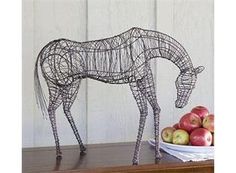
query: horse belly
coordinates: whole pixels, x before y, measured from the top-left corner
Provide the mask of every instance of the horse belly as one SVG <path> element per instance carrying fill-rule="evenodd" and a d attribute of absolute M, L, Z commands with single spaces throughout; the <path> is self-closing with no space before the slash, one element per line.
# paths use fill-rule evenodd
<path fill-rule="evenodd" d="M 110 73 L 106 72 L 108 73 L 101 72 L 97 71 L 99 72 L 89 72 L 89 73 L 87 77 L 92 79 L 100 81 L 105 83 L 114 84 L 123 84 L 127 83 L 134 82 L 134 75 L 130 74 L 131 73 L 126 74 Z"/>

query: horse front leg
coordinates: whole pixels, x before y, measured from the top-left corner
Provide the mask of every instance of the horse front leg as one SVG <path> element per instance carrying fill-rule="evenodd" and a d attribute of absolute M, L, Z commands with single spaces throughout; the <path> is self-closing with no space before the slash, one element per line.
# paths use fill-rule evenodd
<path fill-rule="evenodd" d="M 160 137 L 159 138 L 160 132 L 160 128 L 159 124 L 160 120 L 160 109 L 158 105 L 158 103 L 153 110 L 154 116 L 154 131 L 155 147 L 155 158 L 156 164 L 162 157 L 162 156 L 160 152 L 160 141 L 159 143 Z"/>
<path fill-rule="evenodd" d="M 145 97 L 140 90 L 137 83 L 136 82 L 134 83 L 130 83 L 130 87 L 134 97 L 136 101 L 140 112 L 140 116 L 138 132 L 135 148 L 134 152 L 133 161 L 133 165 L 138 165 L 139 161 L 139 155 L 141 143 L 144 127 L 145 127 L 146 117 L 148 113 L 147 101 Z"/>
<path fill-rule="evenodd" d="M 153 110 L 154 118 L 154 130 L 155 148 L 155 159 L 156 163 L 160 160 L 162 156 L 160 152 L 160 146 L 159 142 L 160 136 L 159 138 L 160 132 L 159 133 L 160 116 L 160 112 L 161 110 L 157 102 L 155 86 L 151 69 L 148 69 L 148 71 L 146 77 L 146 84 L 140 83 L 140 87 L 142 92 L 143 91 L 145 90 L 141 88 L 146 88 L 144 93 L 143 93 L 147 99 L 151 106 Z"/>

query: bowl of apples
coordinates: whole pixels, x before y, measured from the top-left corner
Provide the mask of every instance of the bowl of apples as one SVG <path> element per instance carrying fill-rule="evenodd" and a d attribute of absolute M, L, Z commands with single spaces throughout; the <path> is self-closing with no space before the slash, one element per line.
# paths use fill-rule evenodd
<path fill-rule="evenodd" d="M 191 111 L 191 112 L 184 114 L 177 123 L 172 126 L 166 127 L 162 129 L 161 133 L 161 137 L 162 141 L 161 140 L 160 145 L 165 147 L 169 149 L 186 152 L 201 153 L 205 153 L 214 152 L 214 114 L 209 113 L 208 109 L 206 107 L 202 106 L 195 106 Z M 151 140 L 148 142 L 152 145 L 154 145 L 155 141 Z"/>

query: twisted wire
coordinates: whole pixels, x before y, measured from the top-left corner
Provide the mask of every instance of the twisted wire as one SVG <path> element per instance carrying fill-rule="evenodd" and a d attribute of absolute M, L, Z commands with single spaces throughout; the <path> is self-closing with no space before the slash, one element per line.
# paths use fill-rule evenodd
<path fill-rule="evenodd" d="M 53 133 L 57 148 L 57 153 L 60 153 L 60 149 L 55 120 L 55 111 L 60 104 L 63 103 L 64 112 L 71 126 L 82 151 L 86 150 L 85 149 L 77 129 L 70 112 L 70 109 L 77 95 L 81 79 L 88 78 L 110 84 L 129 84 L 134 97 L 137 103 L 140 113 L 140 117 L 138 133 L 135 148 L 133 160 L 133 164 L 138 164 L 141 141 L 148 109 L 147 102 L 152 106 L 154 116 L 155 140 L 156 145 L 155 150 L 155 156 L 157 160 L 161 157 L 159 149 L 159 130 L 160 108 L 157 102 L 156 93 L 152 72 L 150 67 L 151 59 L 156 58 L 164 58 L 174 63 L 180 69 L 180 73 L 175 81 L 177 92 L 177 98 L 175 103 L 176 107 L 181 108 L 187 104 L 191 93 L 195 86 L 197 79 L 197 74 L 204 70 L 203 66 L 194 68 L 190 58 L 184 47 L 177 41 L 173 38 L 161 32 L 143 29 L 134 27 L 118 35 L 108 38 L 84 42 L 79 42 L 66 39 L 60 39 L 52 41 L 42 48 L 38 56 L 35 68 L 35 89 L 37 102 L 44 115 L 48 114 L 48 110 L 52 111 L 49 114 L 53 130 Z M 38 73 L 38 65 L 41 67 L 42 74 L 48 85 L 49 93 L 49 106 L 47 107 L 40 83 Z"/>

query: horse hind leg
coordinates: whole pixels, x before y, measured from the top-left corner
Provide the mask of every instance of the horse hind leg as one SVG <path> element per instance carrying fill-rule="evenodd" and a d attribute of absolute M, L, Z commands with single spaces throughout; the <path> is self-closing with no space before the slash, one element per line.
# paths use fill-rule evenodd
<path fill-rule="evenodd" d="M 62 102 L 61 96 L 60 93 L 60 88 L 53 84 L 48 82 L 49 94 L 49 100 L 48 111 L 49 117 L 51 124 L 52 129 L 55 142 L 56 148 L 56 152 L 57 158 L 61 158 L 62 153 L 61 152 L 60 148 L 59 139 L 57 131 L 56 120 L 55 112 L 58 107 L 59 107 Z"/>
<path fill-rule="evenodd" d="M 72 105 L 73 104 L 75 99 L 77 95 L 81 80 L 80 80 L 75 83 L 74 83 L 67 87 L 63 90 L 62 99 L 63 105 L 63 109 L 67 119 L 70 124 L 76 138 L 80 146 L 80 149 L 82 155 L 86 149 L 79 134 L 79 133 L 74 121 L 70 110 Z"/>

